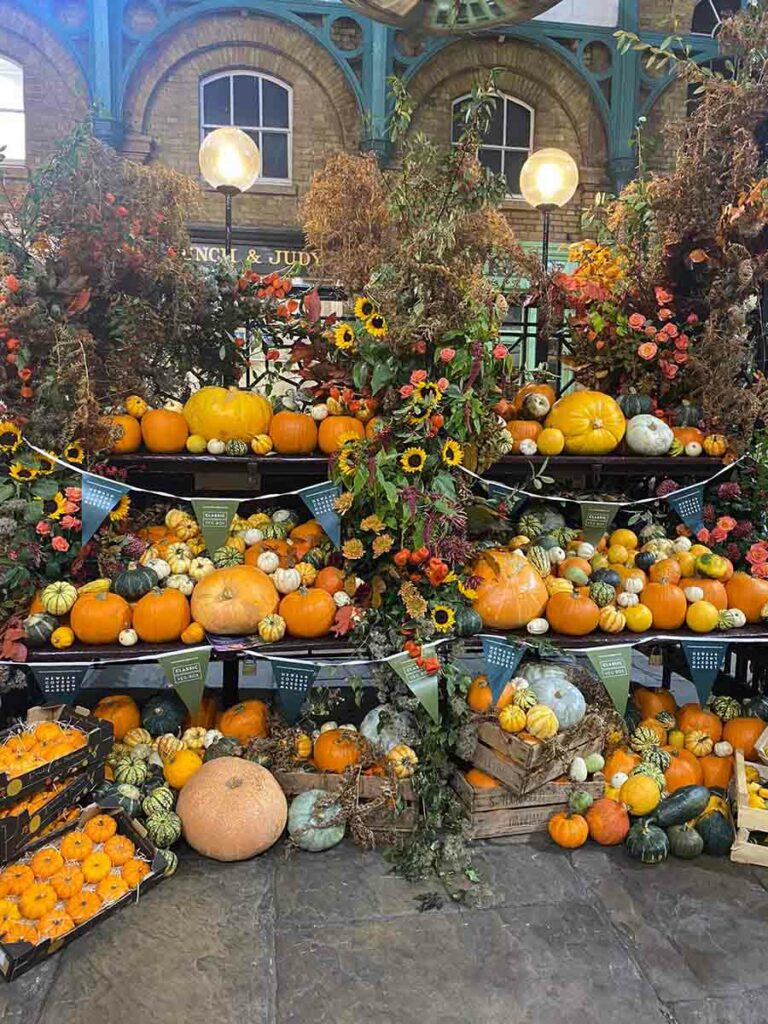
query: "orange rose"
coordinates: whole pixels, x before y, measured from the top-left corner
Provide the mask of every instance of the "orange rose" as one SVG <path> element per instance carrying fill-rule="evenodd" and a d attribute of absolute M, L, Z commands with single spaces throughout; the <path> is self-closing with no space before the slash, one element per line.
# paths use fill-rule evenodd
<path fill-rule="evenodd" d="M 645 342 L 638 345 L 637 352 L 638 356 L 646 361 L 650 361 L 656 356 L 658 349 L 657 343 L 651 342 Z"/>

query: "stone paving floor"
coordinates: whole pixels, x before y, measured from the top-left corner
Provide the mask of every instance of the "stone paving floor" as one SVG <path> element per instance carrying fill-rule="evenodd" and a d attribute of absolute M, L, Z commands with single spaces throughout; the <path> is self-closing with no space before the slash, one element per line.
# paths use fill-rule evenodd
<path fill-rule="evenodd" d="M 435 888 L 430 882 L 411 885 L 392 875 L 379 853 L 363 853 L 347 843 L 325 854 L 285 856 L 280 846 L 259 860 L 224 866 L 187 853 L 176 876 L 150 891 L 136 906 L 122 910 L 42 966 L 0 990 L 0 1021 L 24 1024 L 305 1024 L 389 1024 L 393 1021 L 452 1024 L 763 1024 L 768 1018 L 768 871 L 709 858 L 645 868 L 629 860 L 622 849 L 604 850 L 592 845 L 566 855 L 542 837 L 521 846 L 494 841 L 479 845 L 477 864 L 490 890 L 481 910 L 446 904 L 439 910 L 420 912 L 418 895 Z"/>

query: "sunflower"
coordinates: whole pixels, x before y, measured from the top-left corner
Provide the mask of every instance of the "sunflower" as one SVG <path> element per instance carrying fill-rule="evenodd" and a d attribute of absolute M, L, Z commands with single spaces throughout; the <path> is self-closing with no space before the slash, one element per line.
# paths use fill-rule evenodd
<path fill-rule="evenodd" d="M 442 393 L 435 383 L 428 381 L 420 381 L 414 386 L 413 399 L 413 403 L 429 409 L 436 407 L 442 401 Z"/>
<path fill-rule="evenodd" d="M 0 452 L 7 453 L 15 452 L 21 444 L 22 438 L 21 432 L 17 425 L 10 421 L 0 421 Z"/>
<path fill-rule="evenodd" d="M 366 321 L 377 312 L 374 303 L 368 297 L 360 297 L 355 301 L 354 311 L 356 318 L 362 321 Z"/>
<path fill-rule="evenodd" d="M 400 465 L 406 473 L 413 473 L 420 472 L 424 467 L 426 460 L 426 453 L 423 448 L 412 447 L 407 449 L 402 455 L 400 459 Z"/>
<path fill-rule="evenodd" d="M 469 586 L 459 579 L 456 585 L 459 592 L 463 596 L 468 600 L 473 601 L 478 597 L 477 590 Z"/>
<path fill-rule="evenodd" d="M 388 325 L 385 317 L 376 311 L 365 322 L 365 328 L 368 333 L 375 337 L 384 337 L 388 332 Z"/>
<path fill-rule="evenodd" d="M 336 463 L 338 468 L 343 475 L 350 476 L 354 474 L 357 468 L 357 465 L 353 450 L 349 448 L 342 448 L 337 456 Z"/>
<path fill-rule="evenodd" d="M 442 459 L 445 464 L 452 467 L 462 465 L 464 454 L 461 445 L 455 440 L 449 439 L 444 443 L 441 453 Z"/>
<path fill-rule="evenodd" d="M 348 350 L 353 348 L 356 340 L 354 330 L 347 324 L 343 323 L 335 327 L 333 333 L 333 338 L 335 346 L 341 350 Z"/>
<path fill-rule="evenodd" d="M 46 476 L 53 473 L 57 466 L 55 459 L 49 455 L 38 455 L 36 456 L 37 460 L 37 470 L 39 476 Z"/>
<path fill-rule="evenodd" d="M 438 632 L 445 633 L 450 631 L 453 627 L 455 623 L 455 614 L 452 608 L 446 605 L 435 605 L 432 610 L 431 617 L 433 625 Z"/>
<path fill-rule="evenodd" d="M 62 453 L 63 458 L 70 463 L 81 464 L 84 460 L 84 450 L 80 441 L 74 441 L 67 445 L 64 449 Z"/>
<path fill-rule="evenodd" d="M 28 482 L 35 479 L 38 475 L 37 470 L 20 462 L 14 462 L 9 468 L 9 474 L 11 478 L 19 482 Z"/>
<path fill-rule="evenodd" d="M 109 513 L 109 519 L 113 522 L 117 522 L 124 519 L 128 516 L 131 504 L 131 498 L 126 494 L 124 494 L 115 506 Z"/>
<path fill-rule="evenodd" d="M 62 492 L 57 492 L 52 499 L 54 507 L 52 511 L 46 511 L 47 517 L 54 520 L 58 520 L 65 514 L 67 505 L 67 500 Z"/>

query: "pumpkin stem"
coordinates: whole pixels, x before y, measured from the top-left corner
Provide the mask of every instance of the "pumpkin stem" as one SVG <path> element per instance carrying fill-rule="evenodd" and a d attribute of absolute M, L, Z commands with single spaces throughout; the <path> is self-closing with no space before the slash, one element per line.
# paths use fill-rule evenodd
<path fill-rule="evenodd" d="M 242 778 L 237 776 L 229 778 L 226 783 L 227 788 L 234 789 L 238 788 L 242 786 L 243 782 Z"/>

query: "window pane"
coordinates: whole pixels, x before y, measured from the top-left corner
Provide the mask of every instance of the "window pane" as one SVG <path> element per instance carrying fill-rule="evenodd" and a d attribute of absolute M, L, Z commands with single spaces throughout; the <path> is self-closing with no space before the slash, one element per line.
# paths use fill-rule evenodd
<path fill-rule="evenodd" d="M 227 76 L 208 83 L 204 86 L 203 94 L 203 124 L 226 125 L 231 124 L 230 93 L 230 78 Z"/>
<path fill-rule="evenodd" d="M 233 124 L 238 125 L 257 126 L 261 124 L 259 117 L 259 89 L 260 79 L 252 75 L 234 75 L 234 111 Z"/>
<path fill-rule="evenodd" d="M 20 112 L 0 112 L 0 146 L 5 146 L 5 156 L 7 160 L 23 161 L 25 157 L 25 127 L 24 114 Z"/>
<path fill-rule="evenodd" d="M 505 154 L 505 175 L 507 182 L 507 195 L 520 195 L 520 174 L 528 154 L 523 152 L 507 151 Z"/>
<path fill-rule="evenodd" d="M 500 97 L 496 101 L 491 117 L 489 127 L 483 138 L 484 142 L 493 145 L 503 145 L 504 101 Z"/>
<path fill-rule="evenodd" d="M 506 105 L 507 132 L 506 141 L 506 146 L 521 146 L 528 147 L 530 143 L 530 110 L 516 103 L 508 101 Z"/>
<path fill-rule="evenodd" d="M 22 111 L 24 107 L 23 98 L 23 73 L 21 68 L 7 60 L 0 57 L 0 109 Z"/>
<path fill-rule="evenodd" d="M 263 122 L 264 126 L 289 128 L 289 95 L 286 89 L 268 80 L 262 80 L 263 114 Z"/>
<path fill-rule="evenodd" d="M 465 114 L 468 102 L 466 99 L 453 104 L 452 142 L 456 143 L 460 139 L 465 126 Z"/>
<path fill-rule="evenodd" d="M 493 150 L 481 149 L 477 151 L 480 164 L 495 173 L 501 173 L 502 165 L 502 152 L 499 150 Z"/>
<path fill-rule="evenodd" d="M 694 10 L 691 29 L 693 33 L 711 35 L 718 23 L 717 16 L 710 0 L 700 0 Z"/>
<path fill-rule="evenodd" d="M 288 139 L 287 134 L 263 132 L 262 137 L 262 160 L 263 164 L 262 175 L 266 178 L 288 179 Z"/>

